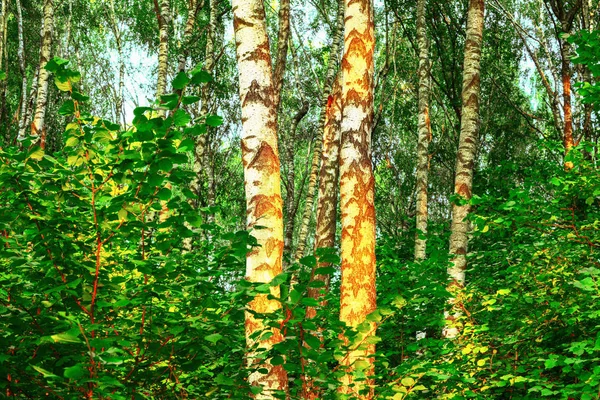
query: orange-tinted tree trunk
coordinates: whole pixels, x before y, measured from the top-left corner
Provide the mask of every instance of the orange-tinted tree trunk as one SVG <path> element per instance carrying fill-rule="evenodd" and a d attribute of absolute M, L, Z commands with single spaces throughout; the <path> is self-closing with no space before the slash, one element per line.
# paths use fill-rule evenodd
<path fill-rule="evenodd" d="M 342 230 L 341 245 L 341 255 L 340 320 L 354 328 L 366 321 L 366 316 L 376 309 L 375 266 L 375 228 L 374 183 L 370 151 L 371 133 L 373 124 L 374 64 L 373 56 L 375 40 L 374 33 L 373 4 L 371 0 L 346 0 L 345 19 L 344 55 L 342 61 L 343 84 L 342 89 L 342 109 L 340 165 L 340 197 Z M 372 382 L 374 345 L 365 345 L 366 336 L 374 335 L 375 325 L 371 324 L 369 332 L 361 334 L 349 344 L 351 350 L 339 361 L 347 373 L 341 379 L 341 392 L 363 399 L 373 397 Z M 361 374 L 367 374 L 367 380 L 356 381 L 356 377 Z M 368 394 L 359 394 L 365 390 Z"/>
<path fill-rule="evenodd" d="M 277 119 L 274 99 L 270 51 L 267 33 L 264 7 L 262 0 L 234 0 L 232 4 L 242 113 L 242 155 L 244 171 L 247 214 L 247 227 L 260 245 L 247 254 L 247 279 L 252 282 L 269 282 L 282 271 L 283 241 L 283 223 L 282 200 L 280 190 L 280 166 L 277 143 Z M 267 350 L 283 339 L 280 329 L 270 328 L 271 337 L 258 342 L 250 336 L 266 329 L 261 319 L 247 311 L 245 326 L 246 339 L 250 350 L 247 355 L 248 365 L 251 370 L 249 377 L 249 384 L 262 387 L 262 392 L 256 398 L 267 399 L 273 398 L 274 391 L 287 389 L 287 375 L 282 366 L 274 366 L 253 348 L 258 344 Z M 253 311 L 259 314 L 271 313 L 280 308 L 280 303 L 274 300 L 269 300 L 266 295 L 257 295 L 248 306 Z M 279 287 L 272 287 L 271 292 L 275 297 L 279 297 Z M 258 225 L 265 228 L 252 230 Z"/>

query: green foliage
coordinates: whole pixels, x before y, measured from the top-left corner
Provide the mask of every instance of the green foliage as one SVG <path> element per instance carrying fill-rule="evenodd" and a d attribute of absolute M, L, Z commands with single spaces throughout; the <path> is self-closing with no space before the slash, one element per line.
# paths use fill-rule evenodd
<path fill-rule="evenodd" d="M 194 174 L 186 168 L 190 151 L 177 111 L 165 119 L 154 117 L 153 109 L 138 109 L 131 129 L 122 132 L 119 126 L 81 111 L 83 98 L 74 88 L 78 74 L 68 69 L 64 60 L 55 59 L 49 64 L 59 88 L 72 94 L 61 110 L 73 119 L 64 130 L 65 150 L 50 156 L 37 146 L 21 151 L 11 147 L 0 152 L 0 227 L 0 296 L 1 374 L 11 379 L 0 381 L 2 392 L 39 399 L 49 393 L 54 397 L 135 398 L 178 398 L 184 393 L 191 398 L 220 397 L 233 389 L 245 393 L 243 362 L 243 319 L 244 289 L 236 291 L 235 280 L 240 278 L 250 237 L 244 232 L 228 233 L 216 225 L 202 225 L 202 217 L 191 207 L 188 185 Z M 183 245 L 189 239 L 192 252 Z M 226 378 L 230 387 L 218 384 Z"/>

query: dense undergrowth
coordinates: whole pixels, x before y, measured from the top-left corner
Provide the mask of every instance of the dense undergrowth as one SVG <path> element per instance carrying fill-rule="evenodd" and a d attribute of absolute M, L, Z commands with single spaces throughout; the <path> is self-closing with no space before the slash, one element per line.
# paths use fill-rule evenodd
<path fill-rule="evenodd" d="M 50 66 L 59 88 L 71 95 L 60 111 L 71 120 L 64 131 L 64 149 L 50 156 L 30 141 L 0 150 L 0 387 L 5 395 L 23 398 L 238 398 L 243 399 L 260 390 L 246 385 L 244 309 L 253 294 L 269 292 L 269 285 L 252 285 L 243 279 L 246 252 L 254 242 L 250 232 L 237 231 L 225 223 L 206 223 L 209 209 L 195 210 L 189 183 L 194 177 L 189 167 L 196 136 L 222 121 L 213 115 L 194 122 L 184 108 L 198 100 L 197 96 L 167 95 L 160 100 L 169 115 L 161 118 L 152 107 L 137 108 L 131 129 L 86 114 L 86 96 L 74 90 L 79 74 L 68 69 L 65 60 L 55 59 Z M 428 259 L 420 264 L 412 262 L 412 231 L 400 237 L 380 237 L 378 247 L 378 310 L 369 318 L 378 322 L 377 341 L 376 393 L 378 398 L 598 398 L 600 387 L 600 313 L 599 298 L 600 256 L 600 175 L 594 163 L 597 148 L 584 142 L 569 154 L 575 167 L 567 172 L 557 163 L 534 159 L 529 166 L 505 165 L 480 173 L 495 176 L 518 172 L 526 178 L 513 187 L 497 186 L 479 190 L 472 200 L 474 233 L 467 275 L 468 285 L 462 297 L 462 334 L 455 342 L 440 338 L 447 298 L 447 225 L 432 223 L 428 238 Z M 329 267 L 319 272 L 332 274 L 332 286 L 324 306 L 306 295 L 310 272 L 318 260 L 311 255 L 270 284 L 282 286 L 281 313 L 266 317 L 269 324 L 282 328 L 287 338 L 267 355 L 273 364 L 284 364 L 290 378 L 290 397 L 299 398 L 303 375 L 311 376 L 322 389 L 322 398 L 335 398 L 340 371 L 337 362 L 350 347 L 361 345 L 361 328 L 352 334 L 337 320 L 337 268 Z M 210 78 L 199 71 L 176 76 L 174 89 L 201 84 Z M 335 250 L 320 251 L 321 260 L 339 265 Z M 319 309 L 316 319 L 304 318 L 308 306 Z M 558 154 L 561 150 L 544 143 L 539 151 Z M 290 289 L 290 276 L 298 272 L 300 282 Z M 350 342 L 346 346 L 338 337 L 343 331 Z"/>

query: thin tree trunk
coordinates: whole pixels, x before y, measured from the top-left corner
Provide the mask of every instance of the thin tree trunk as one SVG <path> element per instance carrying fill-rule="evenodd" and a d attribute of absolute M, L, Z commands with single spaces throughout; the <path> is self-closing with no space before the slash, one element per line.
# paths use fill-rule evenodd
<path fill-rule="evenodd" d="M 418 261 L 424 260 L 426 256 L 426 239 L 428 219 L 428 184 L 429 162 L 429 154 L 428 150 L 432 135 L 429 111 L 431 80 L 430 76 L 429 41 L 427 36 L 426 13 L 426 0 L 418 0 L 417 5 L 417 39 L 419 51 L 419 63 L 418 70 L 419 80 L 418 103 L 418 133 L 417 156 L 416 185 L 416 227 L 415 252 L 415 260 Z"/>
<path fill-rule="evenodd" d="M 341 379 L 341 392 L 362 399 L 369 399 L 373 397 L 374 344 L 365 345 L 365 338 L 375 334 L 376 324 L 367 322 L 365 317 L 376 309 L 374 180 L 370 150 L 373 121 L 374 81 L 374 60 L 373 56 L 375 44 L 373 8 L 372 1 L 357 2 L 353 0 L 346 0 L 344 54 L 342 61 L 343 80 L 342 91 L 342 109 L 340 165 L 340 197 L 342 232 L 341 249 L 340 320 L 353 328 L 365 323 L 371 328 L 351 342 L 349 352 L 339 361 L 346 373 Z M 367 376 L 365 380 L 356 380 L 359 375 Z M 370 388 L 367 394 L 359 394 L 365 388 Z"/>
<path fill-rule="evenodd" d="M 275 62 L 275 67 L 273 75 L 274 89 L 274 101 L 277 111 L 279 112 L 281 101 L 281 93 L 283 85 L 286 65 L 288 46 L 288 42 L 290 34 L 290 0 L 280 0 L 279 17 L 279 24 L 278 41 L 277 54 Z"/>
<path fill-rule="evenodd" d="M 35 112 L 32 124 L 32 136 L 40 136 L 40 147 L 45 148 L 45 115 L 47 107 L 49 83 L 49 72 L 44 68 L 50 57 L 53 38 L 54 12 L 54 7 L 53 0 L 44 0 L 43 19 L 41 35 L 42 45 L 41 43 L 36 102 Z"/>
<path fill-rule="evenodd" d="M 573 129 L 573 120 L 571 98 L 571 73 L 572 75 L 570 64 L 570 45 L 567 40 L 563 40 L 561 51 L 561 73 L 563 89 L 563 106 L 564 120 L 563 143 L 566 156 L 574 146 Z M 565 167 L 569 169 L 573 168 L 573 162 L 566 162 Z"/>
<path fill-rule="evenodd" d="M 114 0 L 111 0 L 109 4 L 110 8 L 110 21 L 117 48 L 119 71 L 118 92 L 116 97 L 115 108 L 116 120 L 121 121 L 124 127 L 126 127 L 126 119 L 123 107 L 124 101 L 124 91 L 125 69 L 125 65 L 123 53 L 122 34 L 117 22 L 115 9 L 114 6 Z"/>
<path fill-rule="evenodd" d="M 277 117 L 274 99 L 270 52 L 266 26 L 266 17 L 262 0 L 233 0 L 232 4 L 237 60 L 239 75 L 240 100 L 242 107 L 242 157 L 244 169 L 247 213 L 247 228 L 257 240 L 258 246 L 247 254 L 246 278 L 251 282 L 267 283 L 282 272 L 283 236 L 282 200 L 280 190 L 280 166 L 277 143 Z M 255 398 L 272 399 L 276 390 L 287 391 L 287 374 L 281 365 L 274 366 L 253 348 L 257 345 L 267 350 L 284 339 L 279 328 L 267 328 L 261 319 L 247 311 L 245 326 L 246 340 L 250 350 L 247 355 L 247 363 L 251 371 L 248 380 L 250 385 L 262 387 L 262 392 Z M 270 300 L 265 293 L 257 296 L 248 304 L 248 308 L 259 315 L 277 311 L 281 304 L 276 300 Z M 266 340 L 258 341 L 251 336 L 266 329 L 273 335 Z M 270 293 L 276 298 L 280 296 L 279 286 L 273 286 Z M 253 229 L 258 224 L 264 229 Z"/>
<path fill-rule="evenodd" d="M 468 246 L 468 236 L 470 232 L 470 224 L 467 218 L 470 211 L 469 201 L 472 195 L 472 186 L 474 166 L 479 130 L 480 69 L 485 4 L 483 0 L 470 0 L 469 4 L 465 48 L 463 78 L 461 130 L 455 170 L 455 186 L 454 193 L 461 199 L 460 203 L 455 202 L 452 207 L 452 220 L 449 252 L 451 259 L 451 265 L 448 269 L 448 273 L 451 279 L 448 290 L 454 295 L 450 302 L 453 306 L 452 315 L 445 316 L 447 321 L 443 333 L 446 338 L 455 338 L 459 331 L 455 319 L 461 315 L 460 295 L 465 284 L 466 257 Z"/>
<path fill-rule="evenodd" d="M 168 52 L 170 13 L 169 0 L 154 0 L 155 10 L 157 16 L 159 29 L 159 41 L 158 64 L 157 84 L 156 95 L 157 98 L 165 94 L 167 85 L 168 63 Z M 159 113 L 164 116 L 164 110 Z"/>
<path fill-rule="evenodd" d="M 339 53 L 343 36 L 344 12 L 344 0 L 338 0 L 338 10 L 336 26 L 332 36 L 332 45 L 325 78 L 322 96 L 321 112 L 318 127 L 315 138 L 315 143 L 314 147 L 306 199 L 298 236 L 298 244 L 294 256 L 294 262 L 303 257 L 306 246 L 309 225 L 313 210 L 314 202 L 316 194 L 319 166 L 321 159 L 323 135 L 325 125 L 327 106 L 338 66 Z"/>
<path fill-rule="evenodd" d="M 342 111 L 341 86 L 342 76 L 340 72 L 333 85 L 326 112 L 326 118 L 323 141 L 322 159 L 319 174 L 319 181 L 317 207 L 317 221 L 315 243 L 315 250 L 323 248 L 333 248 L 335 244 L 337 203 L 338 198 L 339 159 L 340 147 Z M 313 270 L 310 282 L 321 281 L 323 287 L 308 287 L 308 296 L 318 301 L 321 306 L 325 306 L 324 295 L 329 291 L 331 274 L 318 274 Z M 303 378 L 303 391 L 302 398 L 314 400 L 322 398 L 322 389 L 306 374 Z M 306 319 L 315 318 L 317 310 L 313 307 L 306 307 Z M 318 262 L 316 269 L 331 266 L 327 263 Z M 322 340 L 322 335 L 318 332 L 308 332 L 318 337 Z"/>
<path fill-rule="evenodd" d="M 5 140 L 7 144 L 10 142 L 10 128 L 9 123 L 7 120 L 6 97 L 8 74 L 7 61 L 7 51 L 6 47 L 7 43 L 7 24 L 8 18 L 7 14 L 8 10 L 7 0 L 1 0 L 0 5 L 0 71 L 4 72 L 5 77 L 0 82 L 0 96 L 1 100 L 0 109 L 0 123 L 5 130 Z"/>
<path fill-rule="evenodd" d="M 35 108 L 37 92 L 39 73 L 39 64 L 32 79 L 32 86 L 30 90 L 27 103 L 27 107 L 26 114 L 24 118 L 25 122 L 24 125 L 26 130 L 30 127 L 32 130 L 32 119 Z M 25 132 L 22 137 L 25 138 Z"/>
<path fill-rule="evenodd" d="M 563 110 L 564 120 L 563 141 L 565 156 L 566 157 L 572 148 L 576 145 L 573 136 L 573 120 L 571 92 L 572 69 L 570 64 L 571 50 L 571 45 L 566 38 L 562 37 L 558 38 L 560 43 L 561 65 L 561 76 L 563 95 Z M 565 3 L 561 0 L 548 0 L 549 5 L 560 24 L 562 34 L 570 34 L 573 27 L 573 22 L 575 17 L 582 7 L 583 0 L 576 1 L 570 10 L 565 9 Z M 573 168 L 573 162 L 567 161 L 564 166 L 567 170 Z"/>
<path fill-rule="evenodd" d="M 182 40 L 182 44 L 179 52 L 178 61 L 178 71 L 181 72 L 185 71 L 188 57 L 189 53 L 189 49 L 191 45 L 191 39 L 196 19 L 197 13 L 199 8 L 201 8 L 204 2 L 199 6 L 197 0 L 189 0 L 188 5 L 188 11 L 187 18 L 184 29 Z M 211 7 L 211 14 L 212 12 L 212 5 Z M 208 42 L 207 45 L 208 48 Z"/>
<path fill-rule="evenodd" d="M 335 247 L 336 219 L 338 195 L 339 163 L 342 111 L 342 74 L 340 73 L 334 83 L 326 111 L 326 118 L 323 141 L 322 159 L 319 174 L 319 181 L 317 207 L 317 221 L 315 243 L 315 249 L 326 248 L 331 248 Z M 324 282 L 324 288 L 308 288 L 308 297 L 319 300 L 322 296 L 323 291 L 328 292 L 331 275 L 323 275 L 317 274 L 312 276 L 312 280 Z M 316 310 L 308 306 L 306 314 L 308 318 L 314 318 Z M 325 267 L 329 264 L 319 263 L 317 267 Z"/>
<path fill-rule="evenodd" d="M 286 196 L 284 204 L 285 212 L 287 219 L 285 226 L 284 241 L 284 254 L 288 254 L 291 250 L 293 235 L 296 206 L 295 179 L 295 159 L 294 155 L 295 151 L 294 145 L 296 141 L 296 136 L 297 128 L 300 122 L 306 115 L 309 109 L 309 104 L 304 101 L 301 108 L 292 119 L 289 133 L 285 139 L 284 146 L 286 155 L 285 160 L 287 165 L 286 188 Z"/>
<path fill-rule="evenodd" d="M 15 0 L 16 2 L 18 33 L 18 55 L 20 72 L 22 77 L 22 82 L 20 106 L 19 127 L 17 138 L 19 142 L 25 138 L 27 111 L 27 80 L 26 67 L 24 53 L 23 21 L 21 4 L 20 0 Z"/>
<path fill-rule="evenodd" d="M 210 207 L 215 206 L 214 167 L 212 160 L 212 148 L 213 140 L 217 130 L 207 126 L 207 131 L 205 135 L 201 135 L 197 138 L 204 143 L 199 146 L 204 146 L 203 155 L 203 168 L 207 177 L 207 205 Z M 215 51 L 217 28 L 217 22 L 218 0 L 210 0 L 209 3 L 210 10 L 209 25 L 205 57 L 205 70 L 212 76 L 215 71 Z M 209 82 L 202 87 L 201 98 L 201 115 L 208 116 L 212 103 L 210 97 L 212 88 Z M 210 211 L 207 216 L 207 222 L 211 224 L 214 220 L 214 214 Z"/>
<path fill-rule="evenodd" d="M 208 149 L 208 139 L 212 133 L 209 126 L 207 132 L 203 135 L 198 135 L 196 138 L 193 170 L 195 173 L 195 178 L 191 185 L 191 190 L 200 198 L 202 190 L 202 182 L 205 176 L 210 177 L 213 173 L 205 169 L 210 162 L 210 157 Z M 215 52 L 214 48 L 217 31 L 217 0 L 210 0 L 209 5 L 210 9 L 209 24 L 206 42 L 204 70 L 212 76 L 214 73 Z M 211 87 L 210 83 L 206 83 L 201 90 L 201 107 L 200 112 L 201 116 L 205 116 L 209 113 L 210 107 L 210 99 Z M 214 190 L 209 183 L 208 191 Z M 208 197 L 214 202 L 214 195 Z"/>

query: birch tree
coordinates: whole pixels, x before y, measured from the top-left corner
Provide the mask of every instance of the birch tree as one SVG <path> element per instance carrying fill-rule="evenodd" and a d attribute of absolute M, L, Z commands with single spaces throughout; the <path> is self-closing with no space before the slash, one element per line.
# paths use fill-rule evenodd
<path fill-rule="evenodd" d="M 450 302 L 453 306 L 452 315 L 447 315 L 447 322 L 443 333 L 445 337 L 452 338 L 456 337 L 459 331 L 455 320 L 460 314 L 460 294 L 465 284 L 466 257 L 468 249 L 468 236 L 470 232 L 470 223 L 467 219 L 470 211 L 469 202 L 472 196 L 472 188 L 474 165 L 478 139 L 479 125 L 480 69 L 484 20 L 484 0 L 469 0 L 464 60 L 462 95 L 462 109 L 461 126 L 455 172 L 454 194 L 459 198 L 452 204 L 452 220 L 449 252 L 451 259 L 451 264 L 448 271 L 451 281 L 449 285 L 449 291 L 454 295 Z"/>
<path fill-rule="evenodd" d="M 335 27 L 332 37 L 331 51 L 327 66 L 322 95 L 320 116 L 318 128 L 315 138 L 315 142 L 309 176 L 309 181 L 305 203 L 305 207 L 302 215 L 300 228 L 298 235 L 298 244 L 294 253 L 294 260 L 297 261 L 304 256 L 308 234 L 309 223 L 312 215 L 318 182 L 318 175 L 322 152 L 323 134 L 325 127 L 327 107 L 332 88 L 339 62 L 339 55 L 343 37 L 343 32 L 344 0 L 338 0 L 338 10 Z"/>
<path fill-rule="evenodd" d="M 43 149 L 45 146 L 45 117 L 48 99 L 49 79 L 49 72 L 44 68 L 50 57 L 53 39 L 54 17 L 54 7 L 53 0 L 45 0 L 43 10 L 43 19 L 41 33 L 41 41 L 40 55 L 37 90 L 36 105 L 32 125 L 32 136 L 41 136 L 40 144 Z"/>
<path fill-rule="evenodd" d="M 282 272 L 283 240 L 283 215 L 280 188 L 280 166 L 277 142 L 277 117 L 274 99 L 270 49 L 267 33 L 264 7 L 261 0 L 233 0 L 232 7 L 239 80 L 240 100 L 242 107 L 242 158 L 244 170 L 247 216 L 247 229 L 251 231 L 259 245 L 247 254 L 246 267 L 246 276 L 249 281 L 266 283 Z M 270 338 L 257 342 L 252 337 L 255 333 L 267 329 L 261 320 L 252 313 L 262 314 L 275 312 L 281 305 L 275 300 L 271 300 L 264 294 L 256 296 L 248 305 L 245 326 L 246 340 L 250 351 L 247 355 L 248 366 L 251 370 L 249 384 L 263 388 L 257 398 L 272 399 L 276 390 L 287 390 L 287 374 L 281 365 L 274 366 L 267 360 L 262 359 L 259 353 L 253 348 L 257 345 L 266 350 L 284 339 L 278 328 L 270 328 Z M 280 295 L 279 286 L 271 287 L 271 294 L 276 297 Z M 263 229 L 254 229 L 259 224 Z"/>
<path fill-rule="evenodd" d="M 428 212 L 428 188 L 429 154 L 428 150 L 431 139 L 431 125 L 429 111 L 430 90 L 431 86 L 429 51 L 429 41 L 427 35 L 427 29 L 425 13 L 426 11 L 426 0 L 418 0 L 417 5 L 417 39 L 419 55 L 418 75 L 419 79 L 418 104 L 418 131 L 416 185 L 416 221 L 415 260 L 419 261 L 425 259 L 426 253 L 426 240 L 423 236 L 427 234 Z"/>
<path fill-rule="evenodd" d="M 24 51 L 23 19 L 21 4 L 20 0 L 16 0 L 17 21 L 18 31 L 18 49 L 19 69 L 22 77 L 20 106 L 19 125 L 17 139 L 20 140 L 24 139 L 26 130 L 27 98 L 27 78 Z"/>
<path fill-rule="evenodd" d="M 170 15 L 170 11 L 169 0 L 154 0 L 155 10 L 157 16 L 159 31 L 159 41 L 158 64 L 158 71 L 156 91 L 156 97 L 158 98 L 165 93 L 167 85 L 168 63 L 169 26 L 171 20 Z"/>
<path fill-rule="evenodd" d="M 354 1 L 346 0 L 344 22 L 345 20 L 344 55 L 342 61 L 343 84 L 342 89 L 342 108 L 340 166 L 340 200 L 342 229 L 341 252 L 340 320 L 350 327 L 356 327 L 366 321 L 366 316 L 376 309 L 375 264 L 375 231 L 374 180 L 370 153 L 371 133 L 373 124 L 374 70 L 373 54 L 375 45 L 373 11 L 373 4 L 371 0 Z M 350 343 L 349 353 L 339 361 L 346 373 L 341 380 L 341 392 L 361 399 L 372 398 L 372 378 L 374 345 L 357 348 L 358 343 Z M 358 372 L 367 375 L 367 379 L 358 381 L 354 378 Z M 374 335 L 375 324 L 370 322 L 370 331 L 361 335 Z M 371 387 L 367 394 L 359 394 L 367 387 Z"/>

